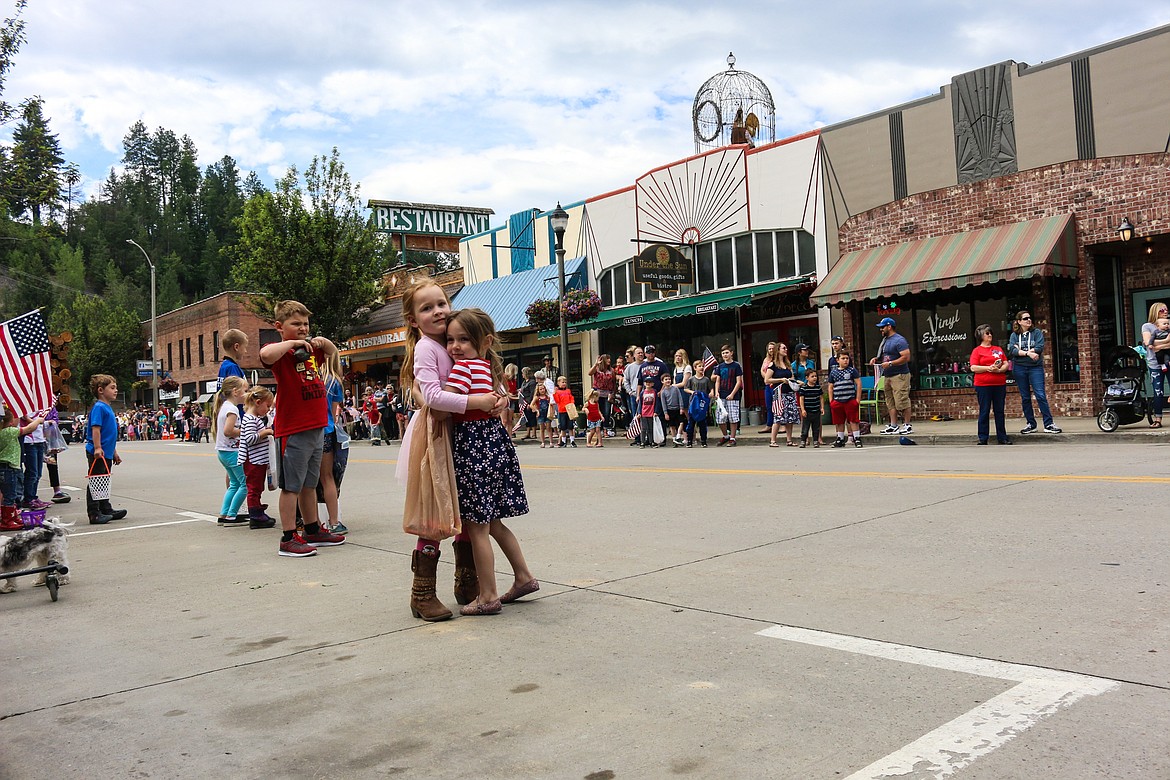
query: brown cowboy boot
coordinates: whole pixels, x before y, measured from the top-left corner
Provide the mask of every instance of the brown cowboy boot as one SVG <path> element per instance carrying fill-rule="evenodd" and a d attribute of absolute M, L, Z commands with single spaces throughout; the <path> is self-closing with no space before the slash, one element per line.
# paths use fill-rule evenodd
<path fill-rule="evenodd" d="M 416 549 L 412 556 L 412 570 L 414 574 L 411 593 L 410 606 L 413 616 L 429 622 L 441 621 L 451 618 L 452 614 L 437 597 L 435 592 L 437 563 L 439 558 L 438 550 L 432 555 Z"/>
<path fill-rule="evenodd" d="M 474 601 L 479 595 L 479 589 L 472 547 L 470 541 L 454 540 L 453 547 L 455 560 L 454 591 L 455 597 L 459 605 L 467 605 Z"/>

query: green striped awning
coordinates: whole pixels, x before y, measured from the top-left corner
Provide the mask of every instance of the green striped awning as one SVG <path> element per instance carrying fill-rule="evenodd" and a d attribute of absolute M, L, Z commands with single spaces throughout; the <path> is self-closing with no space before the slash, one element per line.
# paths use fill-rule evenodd
<path fill-rule="evenodd" d="M 1026 278 L 1034 276 L 1077 276 L 1077 251 L 1071 214 L 1058 216 L 855 251 L 844 254 L 820 283 L 809 299 L 814 306 L 833 306 L 856 301 Z"/>
<path fill-rule="evenodd" d="M 808 283 L 808 277 L 801 276 L 778 281 L 693 295 L 668 297 L 636 305 L 605 309 L 596 319 L 575 323 L 569 326 L 569 333 L 639 324 L 669 318 L 711 313 L 717 311 L 749 305 L 760 298 L 790 287 L 794 287 Z M 538 339 L 555 338 L 559 333 L 559 329 L 538 332 Z"/>

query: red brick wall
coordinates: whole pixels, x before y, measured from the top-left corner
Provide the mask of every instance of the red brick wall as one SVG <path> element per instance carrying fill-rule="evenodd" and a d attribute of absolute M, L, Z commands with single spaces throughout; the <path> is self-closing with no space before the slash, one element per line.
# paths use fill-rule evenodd
<path fill-rule="evenodd" d="M 157 321 L 158 344 L 156 353 L 163 366 L 182 387 L 182 394 L 197 396 L 204 392 L 205 382 L 218 378 L 219 362 L 215 360 L 216 348 L 213 337 L 217 331 L 221 340 L 225 330 L 235 328 L 248 334 L 249 344 L 247 353 L 241 365 L 247 371 L 262 368 L 259 358 L 260 330 L 272 328 L 271 324 L 251 313 L 239 299 L 240 293 L 227 292 L 158 316 Z M 191 342 L 191 357 L 193 365 L 187 364 L 185 356 L 181 370 L 178 350 L 188 337 Z M 148 320 L 142 324 L 144 346 L 150 340 L 151 324 Z M 198 345 L 200 335 L 204 336 L 204 363 L 200 365 Z M 172 344 L 173 361 L 167 365 L 167 345 Z M 144 359 L 149 359 L 149 349 L 145 350 Z M 220 360 L 225 355 L 219 351 Z M 198 390 L 191 389 L 197 383 Z"/>
<path fill-rule="evenodd" d="M 980 182 L 916 194 L 852 217 L 839 230 L 841 253 L 885 245 L 1073 213 L 1076 233 L 1079 274 L 1076 284 L 1078 338 L 1082 351 L 1080 384 L 1053 385 L 1051 358 L 1046 355 L 1047 389 L 1055 416 L 1081 416 L 1097 414 L 1102 393 L 1100 356 L 1097 352 L 1096 283 L 1091 255 L 1095 253 L 1122 256 L 1124 300 L 1132 290 L 1170 286 L 1170 169 L 1170 155 L 1162 153 L 1071 161 Z M 943 413 L 956 417 L 973 417 L 978 412 L 973 391 L 966 390 L 916 391 L 912 397 L 915 419 Z M 1046 280 L 1033 279 L 1036 326 L 1052 334 Z M 1118 241 L 1117 227 L 1126 216 L 1136 228 L 1139 238 L 1153 237 L 1154 254 L 1146 255 L 1144 242 L 1136 240 L 1124 246 Z M 856 303 L 846 308 L 847 338 L 857 345 Z M 1021 416 L 1018 394 L 1009 391 L 1008 415 Z M 1133 322 L 1127 302 L 1124 323 Z"/>

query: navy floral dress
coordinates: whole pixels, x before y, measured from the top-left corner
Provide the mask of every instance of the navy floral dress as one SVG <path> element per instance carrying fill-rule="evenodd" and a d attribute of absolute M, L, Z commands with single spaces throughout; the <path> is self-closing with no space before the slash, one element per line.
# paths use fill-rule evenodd
<path fill-rule="evenodd" d="M 487 524 L 494 520 L 526 514 L 529 508 L 520 468 L 514 444 L 499 418 L 482 420 L 470 420 L 455 422 L 453 464 L 458 489 L 460 514 L 463 520 L 480 524 Z"/>
<path fill-rule="evenodd" d="M 774 386 L 773 406 L 774 422 L 783 425 L 795 424 L 801 421 L 799 409 L 798 394 L 794 391 L 785 382 Z M 790 369 L 784 368 L 779 364 L 773 364 L 771 371 L 771 378 L 789 380 L 793 378 L 793 373 Z"/>

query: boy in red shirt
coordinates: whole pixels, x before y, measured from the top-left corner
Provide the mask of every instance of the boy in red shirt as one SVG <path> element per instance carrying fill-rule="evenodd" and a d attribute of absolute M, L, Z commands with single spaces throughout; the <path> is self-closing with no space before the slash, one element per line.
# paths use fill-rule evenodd
<path fill-rule="evenodd" d="M 309 310 L 299 302 L 288 300 L 276 304 L 274 312 L 274 325 L 283 338 L 281 342 L 264 346 L 259 353 L 262 364 L 271 369 L 277 382 L 276 415 L 273 432 L 278 444 L 277 475 L 280 491 L 279 506 L 282 534 L 278 554 L 287 557 L 304 557 L 315 555 L 317 547 L 342 545 L 346 537 L 324 531 L 319 524 L 316 491 L 320 471 L 325 427 L 327 423 L 326 390 L 317 368 L 327 356 L 336 351 L 336 346 L 324 337 L 309 338 Z M 298 502 L 304 522 L 304 538 L 296 533 L 296 513 Z"/>

